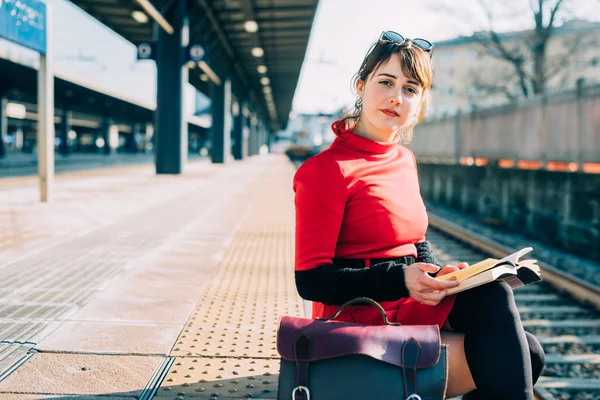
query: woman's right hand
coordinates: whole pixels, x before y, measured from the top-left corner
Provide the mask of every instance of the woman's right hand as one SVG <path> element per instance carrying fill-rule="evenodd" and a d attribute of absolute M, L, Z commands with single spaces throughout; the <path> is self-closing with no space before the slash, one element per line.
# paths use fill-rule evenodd
<path fill-rule="evenodd" d="M 460 282 L 451 280 L 439 280 L 427 274 L 439 272 L 440 268 L 434 264 L 422 263 L 414 263 L 405 268 L 404 272 L 405 284 L 412 298 L 421 303 L 431 306 L 437 305 L 446 295 L 446 289 L 459 286 Z"/>

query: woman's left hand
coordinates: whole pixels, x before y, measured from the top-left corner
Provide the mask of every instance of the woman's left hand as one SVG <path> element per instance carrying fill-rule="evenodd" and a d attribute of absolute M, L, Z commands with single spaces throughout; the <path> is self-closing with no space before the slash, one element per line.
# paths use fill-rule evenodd
<path fill-rule="evenodd" d="M 464 262 L 460 262 L 462 263 L 458 263 L 456 266 L 450 265 L 446 265 L 436 274 L 436 278 L 437 277 L 457 271 L 469 267 L 468 263 Z"/>

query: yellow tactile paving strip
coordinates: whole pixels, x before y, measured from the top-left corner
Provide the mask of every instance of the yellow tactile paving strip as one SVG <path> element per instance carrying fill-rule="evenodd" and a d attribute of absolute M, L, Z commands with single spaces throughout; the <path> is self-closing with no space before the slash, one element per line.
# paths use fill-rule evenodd
<path fill-rule="evenodd" d="M 176 359 L 157 393 L 158 398 L 184 399 L 192 397 L 212 399 L 249 398 L 274 399 L 276 395 L 279 367 L 280 363 L 275 344 L 277 323 L 280 315 L 303 315 L 303 304 L 295 289 L 293 271 L 293 196 L 291 185 L 294 169 L 291 164 L 277 163 L 278 168 L 270 170 L 248 200 L 252 202 L 252 206 L 238 233 L 232 242 L 210 285 L 187 323 L 171 353 Z"/>

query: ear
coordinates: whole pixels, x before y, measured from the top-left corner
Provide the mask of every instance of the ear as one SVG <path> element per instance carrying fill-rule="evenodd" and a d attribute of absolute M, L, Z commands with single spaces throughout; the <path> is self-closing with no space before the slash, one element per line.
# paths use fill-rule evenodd
<path fill-rule="evenodd" d="M 362 98 L 364 94 L 364 89 L 365 83 L 362 79 L 358 78 L 355 84 L 357 93 L 360 98 Z"/>

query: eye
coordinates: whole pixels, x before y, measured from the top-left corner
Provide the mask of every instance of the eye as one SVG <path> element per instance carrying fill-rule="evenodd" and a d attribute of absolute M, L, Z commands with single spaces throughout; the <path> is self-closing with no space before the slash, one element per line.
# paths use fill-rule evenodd
<path fill-rule="evenodd" d="M 392 82 L 388 80 L 382 80 L 384 81 L 380 81 L 380 83 L 386 86 L 391 86 L 392 84 Z"/>
<path fill-rule="evenodd" d="M 409 86 L 404 90 L 407 90 L 409 93 L 414 94 L 418 94 L 418 90 L 417 90 L 414 88 Z"/>

